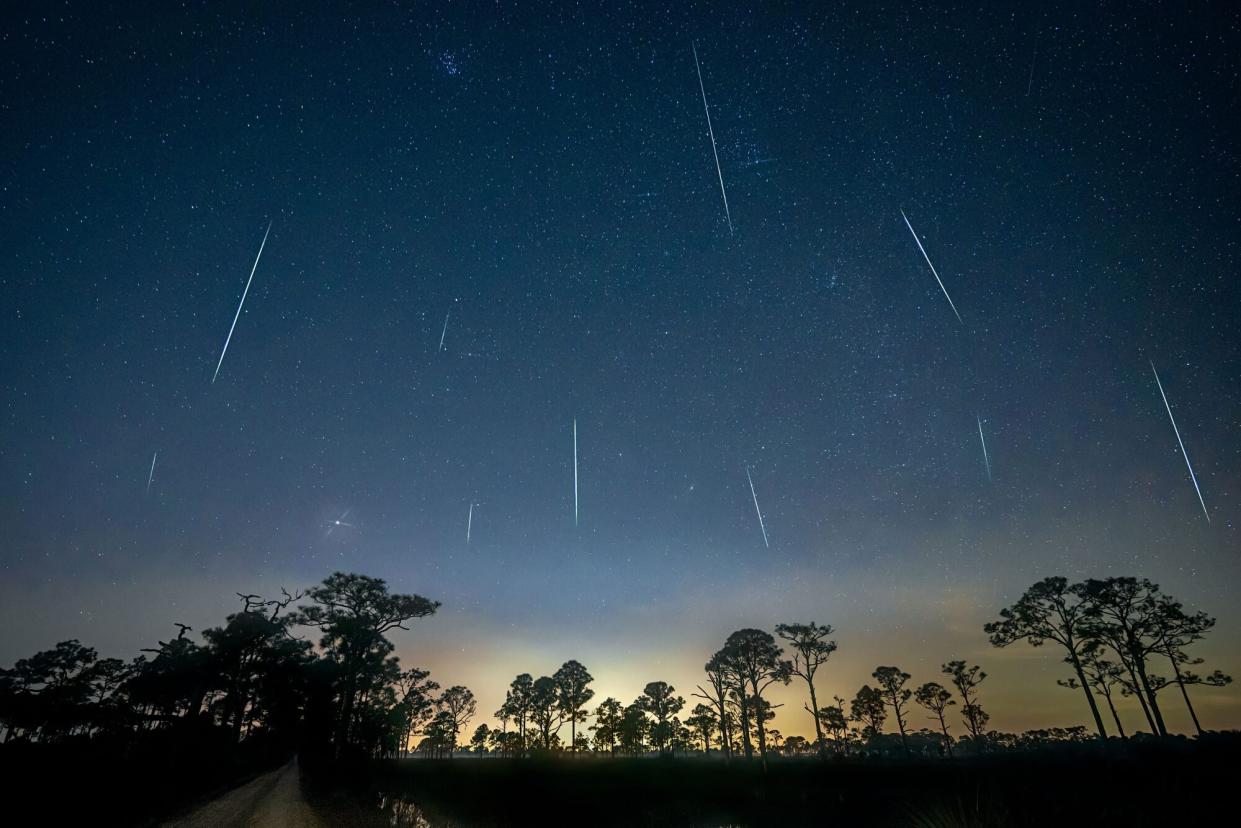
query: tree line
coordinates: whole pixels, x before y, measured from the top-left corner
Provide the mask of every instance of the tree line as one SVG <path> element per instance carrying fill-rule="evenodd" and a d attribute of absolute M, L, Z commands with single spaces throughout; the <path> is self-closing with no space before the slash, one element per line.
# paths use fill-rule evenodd
<path fill-rule="evenodd" d="M 308 590 L 270 599 L 239 593 L 242 608 L 194 640 L 188 627 L 128 662 L 104 657 L 73 639 L 0 670 L 0 718 L 5 741 L 71 744 L 81 740 L 110 741 L 123 750 L 170 733 L 180 740 L 259 744 L 338 757 L 451 756 L 460 749 L 514 758 L 560 752 L 626 755 L 701 753 L 766 761 L 774 755 L 953 755 L 1087 739 L 1086 727 L 1054 728 L 1013 735 L 989 730 L 980 689 L 988 673 L 964 660 L 946 660 L 936 678 L 914 685 L 911 674 L 895 666 L 878 666 L 851 698 L 821 703 L 823 671 L 838 647 L 830 624 L 786 622 L 769 631 L 749 628 L 733 632 L 704 665 L 704 679 L 688 693 L 694 705 L 666 681 L 651 681 L 629 705 L 609 696 L 591 709 L 593 677 L 582 663 L 570 659 L 550 676 L 517 675 L 494 716 L 500 727 L 478 726 L 464 745 L 468 725 L 477 713 L 477 699 L 464 685 L 442 689 L 426 669 L 402 667 L 388 635 L 436 612 L 440 603 L 415 595 L 392 594 L 384 580 L 337 572 Z M 1203 662 L 1187 651 L 1214 628 L 1215 618 L 1187 608 L 1146 579 L 1119 577 L 1075 583 L 1054 576 L 1038 582 L 983 628 L 994 647 L 1058 645 L 1070 673 L 1058 683 L 1085 696 L 1099 738 L 1128 737 L 1115 703 L 1118 697 L 1135 698 L 1152 735 L 1169 735 L 1160 703 L 1175 686 L 1199 735 L 1203 732 L 1189 688 L 1226 685 L 1232 679 L 1218 670 L 1202 676 L 1194 669 Z M 815 737 L 785 736 L 771 726 L 776 714 L 768 690 L 795 682 L 804 687 L 804 708 Z M 1106 706 L 1115 734 L 1106 728 L 1100 706 Z M 304 635 L 318 634 L 317 649 Z"/>

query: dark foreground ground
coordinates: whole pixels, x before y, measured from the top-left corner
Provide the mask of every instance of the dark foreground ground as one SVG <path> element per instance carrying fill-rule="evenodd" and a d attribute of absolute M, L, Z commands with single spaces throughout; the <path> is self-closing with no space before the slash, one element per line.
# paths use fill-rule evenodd
<path fill-rule="evenodd" d="M 384 815 L 384 824 L 432 828 L 498 828 L 502 826 L 647 826 L 657 828 L 858 825 L 893 826 L 1169 826 L 1207 824 L 1207 818 L 1235 811 L 1241 758 L 1235 738 L 1190 745 L 1111 746 L 1107 752 L 1089 748 L 1037 754 L 997 756 L 951 761 L 865 762 L 775 761 L 765 776 L 760 767 L 714 760 L 586 759 L 551 762 L 459 758 L 447 761 L 408 760 L 382 763 L 347 775 L 335 768 L 329 780 L 313 768 L 306 776 L 312 804 L 338 808 L 348 798 Z"/>
<path fill-rule="evenodd" d="M 1034 753 L 998 755 L 943 761 L 862 761 L 775 760 L 766 775 L 757 764 L 688 758 L 509 760 L 482 758 L 384 761 L 344 766 L 305 758 L 251 768 L 237 766 L 230 783 L 217 784 L 229 768 L 199 764 L 196 777 L 124 761 L 102 762 L 24 753 L 24 764 L 0 763 L 5 775 L 4 824 L 109 825 L 245 826 L 315 828 L 319 826 L 417 826 L 421 828 L 487 828 L 577 826 L 676 828 L 799 826 L 1160 826 L 1230 824 L 1235 818 L 1241 754 L 1237 737 L 1220 735 L 1197 742 L 1091 745 Z"/>

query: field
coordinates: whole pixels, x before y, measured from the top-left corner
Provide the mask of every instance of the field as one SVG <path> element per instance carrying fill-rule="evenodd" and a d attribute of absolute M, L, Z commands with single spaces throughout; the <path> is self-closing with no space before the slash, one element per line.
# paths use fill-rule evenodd
<path fill-rule="evenodd" d="M 1234 739 L 1194 744 L 1112 746 L 1105 752 L 1089 747 L 1072 751 L 947 761 L 774 761 L 765 775 L 760 766 L 701 759 L 583 759 L 551 761 L 460 758 L 445 761 L 407 760 L 383 762 L 345 772 L 321 767 L 309 776 L 313 802 L 338 813 L 348 799 L 365 811 L 384 813 L 385 824 L 450 828 L 499 828 L 503 826 L 650 826 L 654 828 L 696 828 L 710 826 L 912 825 L 916 826 L 1173 825 L 1197 822 L 1228 804 L 1240 764 Z"/>

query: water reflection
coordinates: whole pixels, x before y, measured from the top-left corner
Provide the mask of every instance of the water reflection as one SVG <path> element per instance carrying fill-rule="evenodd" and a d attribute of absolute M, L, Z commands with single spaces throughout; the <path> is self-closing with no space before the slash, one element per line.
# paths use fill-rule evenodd
<path fill-rule="evenodd" d="M 414 802 L 406 798 L 380 795 L 379 807 L 386 818 L 386 823 L 395 828 L 470 828 L 463 823 L 443 818 L 437 815 L 433 815 Z"/>
<path fill-rule="evenodd" d="M 496 828 L 497 824 L 489 821 L 482 823 L 473 823 L 449 818 L 438 812 L 434 812 L 405 796 L 380 793 L 378 797 L 378 807 L 383 817 L 384 823 L 395 828 Z M 695 821 L 657 821 L 650 823 L 661 828 L 733 828 L 747 828 L 745 824 L 735 822 Z M 583 826 L 594 824 L 592 820 L 584 819 L 573 824 Z"/>

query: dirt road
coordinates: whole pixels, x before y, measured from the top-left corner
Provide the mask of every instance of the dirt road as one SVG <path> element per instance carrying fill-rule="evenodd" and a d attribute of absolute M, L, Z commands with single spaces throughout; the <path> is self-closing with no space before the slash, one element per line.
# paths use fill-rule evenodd
<path fill-rule="evenodd" d="M 208 828 L 212 826 L 246 826 L 250 828 L 322 828 L 325 824 L 315 814 L 302 796 L 299 770 L 296 758 L 281 768 L 263 775 L 215 799 L 183 817 L 162 824 L 174 828 Z"/>

